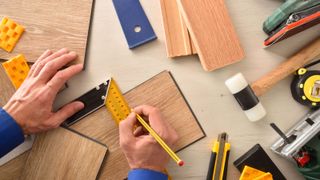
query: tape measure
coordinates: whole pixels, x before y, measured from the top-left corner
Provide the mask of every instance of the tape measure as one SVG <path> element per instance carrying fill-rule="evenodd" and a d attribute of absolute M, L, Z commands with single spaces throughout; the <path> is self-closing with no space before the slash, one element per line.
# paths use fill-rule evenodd
<path fill-rule="evenodd" d="M 317 64 L 320 62 L 320 60 L 318 60 L 304 67 L 297 70 L 291 84 L 291 92 L 294 99 L 301 104 L 305 105 L 312 108 L 316 108 L 320 107 L 320 71 L 316 70 L 308 70 L 307 68 Z"/>

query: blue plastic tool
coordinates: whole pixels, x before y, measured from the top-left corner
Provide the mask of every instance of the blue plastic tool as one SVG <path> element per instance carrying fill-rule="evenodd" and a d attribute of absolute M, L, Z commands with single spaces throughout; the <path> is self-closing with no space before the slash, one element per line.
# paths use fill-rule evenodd
<path fill-rule="evenodd" d="M 139 1 L 140 0 L 113 0 L 113 3 L 119 19 L 121 25 L 127 41 L 129 48 L 131 49 L 156 39 L 157 38 L 151 25 Z"/>

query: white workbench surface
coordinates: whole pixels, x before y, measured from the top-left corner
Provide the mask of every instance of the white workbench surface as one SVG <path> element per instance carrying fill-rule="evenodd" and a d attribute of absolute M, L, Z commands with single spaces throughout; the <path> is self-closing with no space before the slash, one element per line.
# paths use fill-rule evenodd
<path fill-rule="evenodd" d="M 307 112 L 307 108 L 300 105 L 293 100 L 289 88 L 291 77 L 282 81 L 260 99 L 268 113 L 267 117 L 256 123 L 249 122 L 237 103 L 224 84 L 226 79 L 238 72 L 242 72 L 249 82 L 253 82 L 276 66 L 287 57 L 319 35 L 320 25 L 316 26 L 290 39 L 284 41 L 268 49 L 264 49 L 263 41 L 266 37 L 262 30 L 262 23 L 272 11 L 284 1 L 278 0 L 226 0 L 227 5 L 242 45 L 246 53 L 246 58 L 239 63 L 211 72 L 205 72 L 202 68 L 197 56 L 178 58 L 173 60 L 166 57 L 165 41 L 159 0 L 140 0 L 143 7 L 158 37 L 157 40 L 132 50 L 128 48 L 111 0 L 96 0 L 89 43 L 86 70 L 69 82 L 70 87 L 59 95 L 57 106 L 74 99 L 111 76 L 115 78 L 123 92 L 125 92 L 160 72 L 164 70 L 170 70 L 207 135 L 207 137 L 183 150 L 179 154 L 186 162 L 185 167 L 177 167 L 172 161 L 167 169 L 174 179 L 205 179 L 207 171 L 212 143 L 220 132 L 224 131 L 228 132 L 232 148 L 229 162 L 228 179 L 239 179 L 240 173 L 233 165 L 233 161 L 257 143 L 261 144 L 286 177 L 291 180 L 304 179 L 295 170 L 295 166 L 286 160 L 276 155 L 269 150 L 270 145 L 280 137 L 270 128 L 269 123 L 274 122 L 283 130 L 287 130 Z"/>

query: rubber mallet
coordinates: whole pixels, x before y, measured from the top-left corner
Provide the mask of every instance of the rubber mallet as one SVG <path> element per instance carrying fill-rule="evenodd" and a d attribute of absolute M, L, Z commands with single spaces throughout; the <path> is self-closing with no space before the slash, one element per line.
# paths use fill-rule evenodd
<path fill-rule="evenodd" d="M 292 74 L 298 69 L 306 64 L 315 58 L 320 54 L 320 37 L 314 41 L 310 44 L 303 48 L 290 58 L 283 62 L 273 70 L 262 77 L 250 85 L 247 82 L 243 75 L 239 73 L 228 79 L 225 83 L 240 105 L 242 109 L 251 121 L 257 121 L 263 118 L 266 114 L 265 110 L 259 101 L 258 97 L 265 93 L 277 83 L 286 77 Z"/>

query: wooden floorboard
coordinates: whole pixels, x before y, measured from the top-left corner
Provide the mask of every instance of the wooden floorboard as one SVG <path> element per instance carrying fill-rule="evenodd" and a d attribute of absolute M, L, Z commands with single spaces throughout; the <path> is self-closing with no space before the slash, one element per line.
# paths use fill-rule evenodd
<path fill-rule="evenodd" d="M 134 107 L 138 105 L 146 104 L 154 106 L 160 109 L 165 120 L 169 122 L 178 133 L 180 137 L 175 150 L 179 150 L 182 149 L 205 136 L 195 117 L 192 112 L 175 83 L 173 79 L 168 71 L 164 71 L 128 92 L 124 94 L 124 96 L 131 107 Z M 118 128 L 105 107 L 104 107 L 72 126 L 72 128 L 103 143 L 108 145 L 109 151 L 107 159 L 101 172 L 100 179 L 124 179 L 127 175 L 128 171 L 130 170 L 125 157 L 119 146 L 119 135 Z"/>
<path fill-rule="evenodd" d="M 59 3 L 55 0 L 48 0 L 44 1 L 40 0 L 13 0 L 5 2 L 5 5 L 0 6 L 0 17 L 1 19 L 6 16 L 25 27 L 25 31 L 14 49 L 12 53 L 8 53 L 0 48 L 0 59 L 9 59 L 14 56 L 21 53 L 24 54 L 29 62 L 35 62 L 40 55 L 47 49 L 55 51 L 61 48 L 66 47 L 78 53 L 79 56 L 76 63 L 84 63 L 89 29 L 91 16 L 91 12 L 94 0 L 73 0 L 59 1 Z"/>
<path fill-rule="evenodd" d="M 202 1 L 194 0 L 177 0 L 179 9 L 184 19 L 200 59 L 201 63 L 203 67 L 206 71 L 211 71 L 225 66 L 239 61 L 244 58 L 244 52 L 241 46 L 231 20 L 229 16 L 227 8 L 225 4 L 224 0 L 200 0 Z"/>
<path fill-rule="evenodd" d="M 166 48 L 167 52 L 167 56 L 171 58 L 176 57 L 189 55 L 196 54 L 196 50 L 192 47 L 192 41 L 190 37 L 189 32 L 183 20 L 178 8 L 178 4 L 177 4 L 176 0 L 161 0 L 161 8 L 164 30 L 165 30 Z"/>
<path fill-rule="evenodd" d="M 102 163 L 105 157 L 107 151 L 107 147 L 71 131 L 63 128 L 57 128 L 57 129 L 37 135 L 36 139 L 26 162 L 24 168 L 21 178 L 26 180 L 43 179 L 95 179 L 99 172 Z"/>

